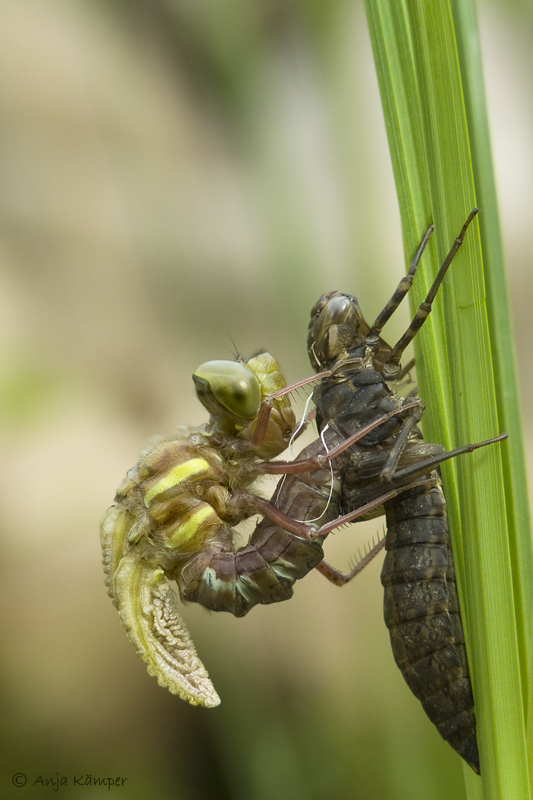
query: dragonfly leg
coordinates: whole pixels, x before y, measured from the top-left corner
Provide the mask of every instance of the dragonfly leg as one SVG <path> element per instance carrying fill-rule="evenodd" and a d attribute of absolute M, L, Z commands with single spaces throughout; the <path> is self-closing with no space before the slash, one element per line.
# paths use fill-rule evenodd
<path fill-rule="evenodd" d="M 349 573 L 345 574 L 323 561 L 318 564 L 315 568 L 325 577 L 336 586 L 343 586 L 359 574 L 383 548 L 385 544 L 385 536 L 365 554 L 365 556 L 356 563 Z"/>
<path fill-rule="evenodd" d="M 370 334 L 378 336 L 382 329 L 386 323 L 397 309 L 402 301 L 409 291 L 413 282 L 413 279 L 428 241 L 434 230 L 434 226 L 432 222 L 428 227 L 411 263 L 407 275 L 401 279 L 400 283 L 385 307 L 380 313 L 377 318 L 371 329 Z"/>
<path fill-rule="evenodd" d="M 470 213 L 459 234 L 440 268 L 424 302 L 419 307 L 408 328 L 395 345 L 384 368 L 384 374 L 394 374 L 399 368 L 399 364 L 402 355 L 406 347 L 413 339 L 429 315 L 433 301 L 449 267 L 456 255 L 463 242 L 467 229 L 478 213 L 479 211 L 476 207 Z"/>
<path fill-rule="evenodd" d="M 270 415 L 274 402 L 280 398 L 300 388 L 323 378 L 329 377 L 332 374 L 330 370 L 319 373 L 286 386 L 265 398 L 262 402 L 259 411 L 256 425 L 251 442 L 253 447 L 259 447 L 264 439 L 266 432 Z"/>
<path fill-rule="evenodd" d="M 412 413 L 403 422 L 393 446 L 390 450 L 387 460 L 380 474 L 380 478 L 384 481 L 391 482 L 396 471 L 401 456 L 409 440 L 410 435 L 420 420 L 422 415 L 422 408 L 420 408 L 419 413 Z"/>
<path fill-rule="evenodd" d="M 420 417 L 424 408 L 419 400 L 417 399 L 412 402 L 405 404 L 402 408 L 396 409 L 379 417 L 367 425 L 362 427 L 352 435 L 322 455 L 307 459 L 289 462 L 283 461 L 275 461 L 263 462 L 260 467 L 263 474 L 292 474 L 312 471 L 322 468 L 370 432 L 392 418 L 412 409 L 417 409 L 414 413 L 417 422 Z"/>

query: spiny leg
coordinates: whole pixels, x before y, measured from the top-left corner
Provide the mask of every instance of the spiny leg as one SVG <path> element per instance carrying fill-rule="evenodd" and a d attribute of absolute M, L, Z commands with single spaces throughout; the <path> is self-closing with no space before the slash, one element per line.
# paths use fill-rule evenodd
<path fill-rule="evenodd" d="M 318 564 L 315 568 L 325 577 L 331 582 L 337 586 L 342 586 L 350 581 L 363 570 L 384 547 L 386 539 L 383 537 L 366 553 L 364 557 L 357 562 L 349 573 L 345 574 L 323 561 Z"/>
<path fill-rule="evenodd" d="M 398 416 L 413 409 L 419 410 L 419 414 L 415 414 L 418 421 L 424 408 L 418 398 L 413 401 L 404 404 L 404 406 L 382 415 L 366 425 L 325 453 L 311 458 L 289 462 L 283 461 L 275 461 L 261 462 L 260 469 L 263 474 L 294 474 L 312 471 L 322 468 L 366 435 L 393 417 Z"/>
<path fill-rule="evenodd" d="M 315 568 L 329 580 L 337 586 L 343 586 L 359 574 L 370 561 L 378 554 L 385 544 L 387 538 L 383 537 L 355 565 L 349 573 L 345 574 L 323 561 L 318 564 Z M 476 449 L 508 438 L 507 434 L 502 434 L 495 438 L 474 444 L 465 446 L 422 462 L 398 473 L 394 477 L 401 476 L 405 479 L 412 473 L 421 468 L 432 468 L 443 461 L 464 453 L 471 452 Z M 369 505 L 375 505 L 384 503 L 384 496 L 376 500 L 359 510 L 359 516 L 361 511 L 367 512 Z M 404 484 L 395 494 L 399 494 L 407 489 Z M 340 517 L 334 524 L 340 525 Z"/>
<path fill-rule="evenodd" d="M 379 497 L 355 510 L 336 519 L 318 528 L 308 532 L 307 537 L 313 540 L 318 537 L 327 535 L 334 529 L 368 514 L 383 505 L 409 488 L 408 479 L 419 477 L 430 472 L 441 463 L 462 454 L 470 453 L 478 449 L 504 440 L 508 438 L 508 434 L 502 433 L 496 437 L 476 443 L 470 444 L 423 460 L 395 473 L 392 483 L 401 482 L 401 485 L 385 493 Z"/>
<path fill-rule="evenodd" d="M 434 226 L 432 222 L 428 227 L 411 263 L 407 274 L 401 280 L 397 288 L 383 310 L 379 314 L 370 331 L 370 336 L 374 335 L 378 336 L 382 329 L 386 323 L 397 309 L 402 301 L 409 291 L 413 282 L 413 279 L 428 241 L 434 230 Z"/>
<path fill-rule="evenodd" d="M 256 426 L 251 440 L 253 447 L 258 447 L 263 441 L 267 429 L 269 417 L 273 406 L 276 400 L 307 385 L 329 378 L 337 372 L 338 364 L 331 369 L 320 372 L 286 386 L 265 398 L 262 402 L 258 414 Z M 361 359 L 347 359 L 342 362 L 342 366 L 345 367 L 350 364 L 359 362 Z M 373 428 L 390 418 L 390 414 L 384 416 L 381 420 L 376 423 L 372 423 Z M 414 358 L 402 373 L 405 374 L 414 366 Z"/>
<path fill-rule="evenodd" d="M 421 407 L 417 413 L 410 414 L 404 421 L 391 448 L 385 464 L 380 474 L 380 478 L 384 481 L 389 482 L 393 480 L 400 458 L 409 441 L 409 437 L 421 418 L 423 409 Z"/>
<path fill-rule="evenodd" d="M 283 388 L 265 398 L 262 402 L 259 411 L 256 426 L 251 441 L 252 447 L 257 447 L 261 445 L 264 439 L 266 433 L 270 415 L 274 402 L 278 399 L 302 387 L 321 379 L 331 377 L 332 371 L 328 370 L 298 381 Z"/>
<path fill-rule="evenodd" d="M 434 456 L 416 464 L 414 464 L 395 473 L 393 477 L 393 482 L 399 481 L 403 481 L 417 473 L 422 468 L 429 471 L 433 469 L 441 463 L 462 454 L 470 453 L 482 447 L 508 439 L 508 433 L 503 433 L 493 438 L 476 443 L 466 445 L 444 453 L 440 455 Z"/>
<path fill-rule="evenodd" d="M 307 524 L 292 519 L 276 508 L 268 501 L 254 495 L 250 496 L 258 512 L 288 531 L 302 537 L 313 541 L 321 536 L 325 536 L 337 528 L 373 511 L 405 490 L 406 486 L 402 484 L 402 487 L 393 489 L 361 507 L 328 523 L 317 528 Z"/>
<path fill-rule="evenodd" d="M 409 327 L 393 348 L 383 371 L 388 374 L 393 374 L 398 371 L 399 362 L 404 351 L 407 346 L 413 339 L 429 315 L 433 301 L 448 269 L 463 242 L 467 229 L 478 213 L 479 211 L 476 207 L 470 213 L 459 234 L 439 270 L 426 298 L 417 311 Z"/>
<path fill-rule="evenodd" d="M 409 488 L 408 479 L 430 473 L 436 466 L 443 462 L 459 455 L 472 452 L 477 449 L 507 439 L 509 434 L 503 433 L 496 437 L 480 442 L 467 445 L 423 460 L 395 473 L 392 483 L 401 482 L 401 484 L 355 510 L 317 528 L 292 519 L 276 508 L 268 501 L 255 495 L 249 496 L 260 514 L 266 517 L 288 531 L 311 540 L 327 535 L 337 528 L 368 514 L 383 505 Z"/>

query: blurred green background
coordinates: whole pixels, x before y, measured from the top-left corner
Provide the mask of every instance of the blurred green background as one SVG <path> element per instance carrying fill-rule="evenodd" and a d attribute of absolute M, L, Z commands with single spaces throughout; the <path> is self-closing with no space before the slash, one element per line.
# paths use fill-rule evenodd
<path fill-rule="evenodd" d="M 2 513 L 2 796 L 22 798 L 52 793 L 34 780 L 67 776 L 61 797 L 104 798 L 105 788 L 72 787 L 73 776 L 127 777 L 117 796 L 220 800 L 354 798 L 389 800 L 462 797 L 461 762 L 427 720 L 393 663 L 382 613 L 379 557 L 355 582 L 339 591 L 315 572 L 299 585 L 291 602 L 254 610 L 242 620 L 188 606 L 184 617 L 223 702 L 217 710 L 193 709 L 156 685 L 128 642 L 104 588 L 97 522 L 150 435 L 182 423 L 201 424 L 206 414 L 194 396 L 191 373 L 205 359 L 231 357 L 232 341 L 245 356 L 262 346 L 277 356 L 289 382 L 307 375 L 306 334 L 309 310 L 324 290 L 356 292 L 368 317 L 376 316 L 403 272 L 399 218 L 363 4 L 351 0 L 0 0 L 0 259 L 0 406 Z M 482 3 L 479 8 L 491 125 L 517 337 L 528 449 L 531 456 L 532 328 L 532 253 L 533 15 L 530 3 Z M 368 536 L 383 529 L 380 521 L 329 537 L 327 557 L 342 568 Z M 405 325 L 405 310 L 386 330 L 389 340 Z M 26 773 L 26 788 L 12 787 L 12 774 Z"/>

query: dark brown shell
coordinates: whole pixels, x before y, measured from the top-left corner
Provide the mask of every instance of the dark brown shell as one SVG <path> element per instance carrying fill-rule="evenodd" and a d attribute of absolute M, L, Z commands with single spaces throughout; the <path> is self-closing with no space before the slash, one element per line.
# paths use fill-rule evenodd
<path fill-rule="evenodd" d="M 386 555 L 381 578 L 385 590 L 384 617 L 389 630 L 394 657 L 407 683 L 440 733 L 476 772 L 480 771 L 473 698 L 460 615 L 444 497 L 438 471 L 423 471 L 405 482 L 405 490 L 372 514 L 385 513 L 387 522 Z M 396 392 L 396 383 L 386 378 L 384 366 L 391 348 L 374 334 L 363 318 L 355 298 L 334 292 L 323 296 L 313 309 L 309 329 L 308 348 L 311 362 L 315 368 L 333 371 L 320 381 L 314 393 L 319 431 L 328 426 L 343 440 L 382 414 L 398 409 L 399 414 L 360 440 L 340 462 L 342 513 L 348 513 L 381 496 L 391 487 L 401 488 L 404 484 L 383 482 L 381 472 L 398 438 L 403 422 L 401 411 L 403 400 Z M 398 471 L 444 451 L 440 446 L 424 443 L 416 424 L 411 431 L 398 465 Z M 339 332 L 328 330 L 320 316 L 332 298 L 342 310 Z M 395 306 L 395 294 L 388 306 Z"/>
<path fill-rule="evenodd" d="M 384 589 L 384 618 L 389 629 L 394 658 L 412 692 L 422 703 L 424 709 L 441 734 L 475 771 L 479 773 L 479 758 L 477 746 L 474 707 L 458 601 L 452 552 L 450 546 L 444 496 L 440 483 L 430 488 L 420 487 L 407 491 L 386 506 L 387 529 L 386 552 L 381 578 Z"/>

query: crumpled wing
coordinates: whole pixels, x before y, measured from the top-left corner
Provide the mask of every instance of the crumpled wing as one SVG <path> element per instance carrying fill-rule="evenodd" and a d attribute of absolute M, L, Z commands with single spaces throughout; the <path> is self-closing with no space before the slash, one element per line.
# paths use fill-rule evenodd
<path fill-rule="evenodd" d="M 198 657 L 190 635 L 179 613 L 177 596 L 165 579 L 163 569 L 151 567 L 135 550 L 122 558 L 114 578 L 114 595 L 120 618 L 139 656 L 148 666 L 148 672 L 157 678 L 159 684 L 193 705 L 216 706 L 220 704 L 220 700 L 211 682 L 204 666 Z"/>
<path fill-rule="evenodd" d="M 211 682 L 204 666 L 198 657 L 190 635 L 179 613 L 177 596 L 167 582 L 162 569 L 150 565 L 135 548 L 143 525 L 120 502 L 107 510 L 101 523 L 101 540 L 108 593 L 117 609 L 121 620 L 140 657 L 148 666 L 148 672 L 157 678 L 160 685 L 192 704 L 213 707 L 220 704 L 220 700 Z"/>
<path fill-rule="evenodd" d="M 122 504 L 118 502 L 107 510 L 100 523 L 100 536 L 103 558 L 103 564 L 105 576 L 105 584 L 108 590 L 108 594 L 112 599 L 115 606 L 117 605 L 114 592 L 114 576 L 122 558 L 130 550 L 129 538 L 134 526 L 134 517 Z"/>

